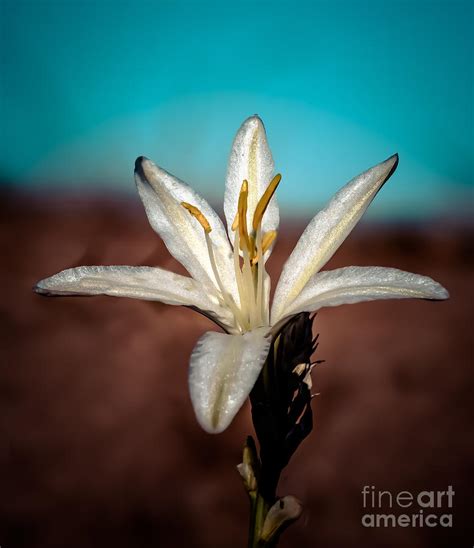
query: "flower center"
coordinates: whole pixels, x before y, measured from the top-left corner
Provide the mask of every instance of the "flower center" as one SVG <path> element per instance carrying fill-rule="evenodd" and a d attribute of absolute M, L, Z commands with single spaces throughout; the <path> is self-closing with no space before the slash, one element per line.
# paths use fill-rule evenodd
<path fill-rule="evenodd" d="M 231 294 L 227 291 L 222 282 L 215 259 L 212 242 L 209 235 L 212 230 L 210 224 L 202 212 L 196 207 L 186 202 L 181 202 L 182 206 L 199 222 L 204 231 L 212 270 L 221 293 L 222 304 L 230 308 L 235 318 L 237 327 L 243 332 L 269 324 L 268 288 L 265 283 L 267 276 L 264 264 L 264 255 L 270 248 L 277 235 L 277 231 L 269 231 L 262 235 L 262 223 L 263 217 L 281 179 L 281 175 L 277 174 L 271 181 L 258 202 L 254 212 L 252 223 L 252 229 L 249 234 L 247 223 L 248 197 L 248 182 L 244 180 L 240 191 L 238 203 L 238 210 L 231 228 L 235 234 L 233 243 L 234 255 L 234 268 L 239 295 L 240 305 L 236 303 Z"/>

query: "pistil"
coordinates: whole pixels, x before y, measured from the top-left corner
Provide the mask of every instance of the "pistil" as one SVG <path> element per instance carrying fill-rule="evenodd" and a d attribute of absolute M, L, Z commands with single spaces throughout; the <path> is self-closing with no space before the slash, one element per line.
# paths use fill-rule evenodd
<path fill-rule="evenodd" d="M 249 237 L 247 227 L 248 190 L 248 182 L 244 179 L 241 189 L 238 202 L 238 227 L 240 245 L 243 255 L 243 266 L 242 270 L 243 278 L 243 285 L 245 289 L 245 299 L 248 305 L 249 322 L 252 327 L 255 327 L 257 322 L 255 287 L 253 281 L 251 262 L 253 255 L 253 245 Z"/>

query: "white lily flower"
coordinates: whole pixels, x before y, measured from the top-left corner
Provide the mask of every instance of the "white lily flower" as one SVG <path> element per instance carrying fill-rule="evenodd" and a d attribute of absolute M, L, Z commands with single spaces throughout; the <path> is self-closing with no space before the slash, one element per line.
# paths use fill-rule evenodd
<path fill-rule="evenodd" d="M 274 193 L 281 179 L 280 175 L 273 176 L 274 165 L 262 121 L 256 115 L 243 122 L 234 140 L 227 172 L 224 208 L 227 224 L 227 233 L 219 217 L 205 200 L 188 186 L 144 157 L 138 158 L 135 171 L 136 184 L 151 226 L 160 235 L 169 251 L 186 269 L 191 277 L 183 276 L 155 267 L 105 266 L 85 266 L 66 270 L 39 282 L 35 291 L 48 295 L 108 295 L 160 301 L 169 304 L 186 306 L 200 311 L 218 324 L 226 333 L 207 332 L 199 340 L 191 356 L 189 382 L 191 398 L 198 421 L 207 432 L 220 433 L 228 426 L 248 396 L 265 362 L 273 333 L 292 316 L 303 311 L 314 311 L 325 307 L 378 299 L 401 298 L 446 299 L 449 293 L 431 278 L 384 267 L 351 267 L 319 272 L 349 234 L 379 190 L 395 170 L 399 157 L 395 155 L 351 180 L 309 224 L 285 264 L 277 286 L 271 312 L 269 303 L 270 281 L 264 266 L 276 237 L 279 221 L 279 212 Z"/>

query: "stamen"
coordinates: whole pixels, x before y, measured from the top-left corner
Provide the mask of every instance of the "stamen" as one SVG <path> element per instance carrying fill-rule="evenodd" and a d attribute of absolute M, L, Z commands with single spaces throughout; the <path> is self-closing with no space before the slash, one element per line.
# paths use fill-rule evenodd
<path fill-rule="evenodd" d="M 263 194 L 258 202 L 254 212 L 253 221 L 253 230 L 256 231 L 262 220 L 264 214 L 273 195 L 281 180 L 281 174 L 277 174 L 271 181 Z"/>
<path fill-rule="evenodd" d="M 263 282 L 264 270 L 265 266 L 263 261 L 258 265 L 260 256 L 263 258 L 262 239 L 261 227 L 259 226 L 257 230 L 256 238 L 257 244 L 257 254 L 256 258 L 258 266 L 257 267 L 257 313 L 259 314 L 261 323 L 263 324 L 265 320 L 264 316 L 263 301 Z"/>
<path fill-rule="evenodd" d="M 247 216 L 248 194 L 248 182 L 244 179 L 241 189 L 239 197 L 238 206 L 238 216 L 239 220 L 238 225 L 240 240 L 241 249 L 244 250 L 245 247 L 250 254 L 251 248 L 247 228 Z"/>
<path fill-rule="evenodd" d="M 241 312 L 235 303 L 232 296 L 226 291 L 219 274 L 214 254 L 213 249 L 212 243 L 210 239 L 209 233 L 205 230 L 205 238 L 212 270 L 217 283 L 223 297 L 224 301 L 231 310 L 236 318 L 240 325 L 244 325 L 245 320 L 244 319 Z"/>
<path fill-rule="evenodd" d="M 249 321 L 251 326 L 255 326 L 255 299 L 254 286 L 252 276 L 252 270 L 250 262 L 251 259 L 250 254 L 254 255 L 253 251 L 253 247 L 250 240 L 247 229 L 248 186 L 247 180 L 243 180 L 238 203 L 238 231 L 240 247 L 243 253 L 242 282 L 245 295 L 245 300 L 248 307 Z"/>
<path fill-rule="evenodd" d="M 239 213 L 237 212 L 236 214 L 233 222 L 231 228 L 232 231 L 235 232 L 238 226 L 239 218 Z"/>
<path fill-rule="evenodd" d="M 245 246 L 243 249 L 243 267 L 242 271 L 245 290 L 246 291 L 249 315 L 249 320 L 252 327 L 256 327 L 256 302 L 255 289 L 253 279 L 252 271 L 249 254 L 247 249 Z"/>
<path fill-rule="evenodd" d="M 276 229 L 265 233 L 263 237 L 262 244 L 262 248 L 264 254 L 268 249 L 269 249 L 275 239 L 276 239 L 277 233 Z"/>
<path fill-rule="evenodd" d="M 181 205 L 199 222 L 206 233 L 210 233 L 212 229 L 208 221 L 204 215 L 197 207 L 190 204 L 186 202 L 181 202 Z"/>
<path fill-rule="evenodd" d="M 251 262 L 252 266 L 258 263 L 259 259 L 268 250 L 275 239 L 277 235 L 277 231 L 269 231 L 261 238 L 261 253 L 260 255 L 259 246 L 257 242 L 257 255 L 253 257 Z M 261 228 L 257 229 L 257 235 L 260 229 Z M 258 243 L 258 237 L 257 240 Z"/>
<path fill-rule="evenodd" d="M 249 315 L 247 307 L 247 295 L 245 289 L 242 272 L 240 266 L 239 243 L 239 232 L 236 230 L 234 238 L 234 266 L 236 278 L 239 294 L 241 311 L 243 315 L 247 320 L 249 319 Z M 241 326 L 245 328 L 249 327 L 248 321 L 246 321 Z"/>
<path fill-rule="evenodd" d="M 181 202 L 181 204 L 200 224 L 204 230 L 206 243 L 210 262 L 213 273 L 221 294 L 222 299 L 224 304 L 228 306 L 232 312 L 240 326 L 245 327 L 247 323 L 241 311 L 236 304 L 232 296 L 226 291 L 221 279 L 216 263 L 212 243 L 209 234 L 212 230 L 211 226 L 206 218 L 198 208 L 186 202 Z"/>

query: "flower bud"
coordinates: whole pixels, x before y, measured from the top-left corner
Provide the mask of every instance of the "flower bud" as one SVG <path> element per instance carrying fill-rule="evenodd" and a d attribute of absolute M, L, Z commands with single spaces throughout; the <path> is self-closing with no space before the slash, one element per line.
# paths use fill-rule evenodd
<path fill-rule="evenodd" d="M 257 476 L 259 469 L 259 463 L 257 455 L 255 443 L 252 437 L 248 436 L 243 449 L 243 462 L 238 465 L 237 469 L 243 481 L 245 488 L 249 494 L 257 492 Z"/>
<path fill-rule="evenodd" d="M 265 519 L 260 538 L 261 541 L 265 543 L 272 539 L 291 523 L 296 520 L 301 516 L 303 508 L 301 502 L 296 498 L 292 496 L 285 496 L 277 501 L 270 509 Z"/>

